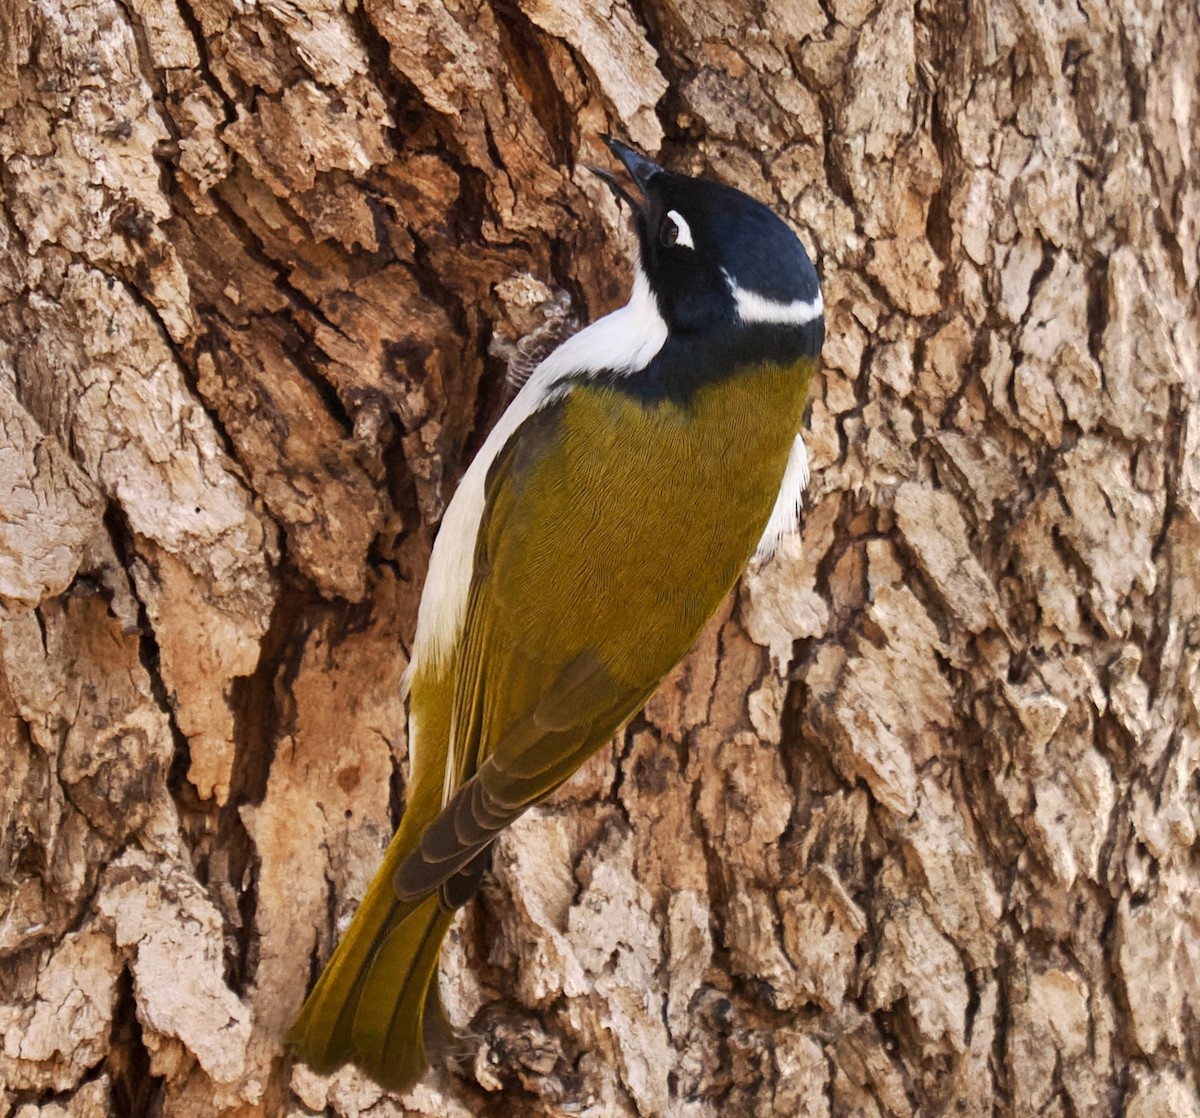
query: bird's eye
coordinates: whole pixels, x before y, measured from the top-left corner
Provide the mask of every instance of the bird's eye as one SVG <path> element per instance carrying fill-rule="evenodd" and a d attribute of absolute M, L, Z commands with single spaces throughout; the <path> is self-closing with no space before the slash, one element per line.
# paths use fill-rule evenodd
<path fill-rule="evenodd" d="M 678 212 L 672 210 L 667 213 L 660 227 L 659 234 L 660 243 L 667 247 L 678 246 L 690 248 L 695 248 L 688 224 Z"/>

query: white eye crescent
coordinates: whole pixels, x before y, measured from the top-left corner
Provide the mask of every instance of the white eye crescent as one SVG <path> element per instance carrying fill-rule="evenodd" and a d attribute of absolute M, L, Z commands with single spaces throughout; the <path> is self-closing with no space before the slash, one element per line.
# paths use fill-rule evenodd
<path fill-rule="evenodd" d="M 666 215 L 660 227 L 659 236 L 660 242 L 666 247 L 677 246 L 695 249 L 690 229 L 686 221 L 677 211 L 671 210 Z"/>

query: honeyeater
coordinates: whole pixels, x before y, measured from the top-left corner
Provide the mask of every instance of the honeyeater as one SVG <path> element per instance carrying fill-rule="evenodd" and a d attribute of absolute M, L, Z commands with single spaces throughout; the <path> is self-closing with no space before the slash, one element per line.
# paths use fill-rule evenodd
<path fill-rule="evenodd" d="M 477 891 L 498 832 L 555 789 L 634 715 L 689 649 L 754 554 L 767 555 L 796 524 L 808 463 L 799 432 L 809 383 L 824 335 L 823 302 L 815 268 L 796 234 L 766 206 L 727 185 L 666 170 L 629 147 L 605 137 L 636 185 L 638 198 L 607 171 L 598 172 L 634 210 L 639 250 L 629 303 L 570 337 L 536 368 L 484 442 L 447 509 L 432 552 L 408 669 L 410 776 L 405 813 L 377 874 L 288 1036 L 299 1057 L 321 1071 L 351 1060 L 384 1086 L 402 1088 L 416 1079 L 447 1029 L 436 982 L 439 948 L 457 909 Z"/>

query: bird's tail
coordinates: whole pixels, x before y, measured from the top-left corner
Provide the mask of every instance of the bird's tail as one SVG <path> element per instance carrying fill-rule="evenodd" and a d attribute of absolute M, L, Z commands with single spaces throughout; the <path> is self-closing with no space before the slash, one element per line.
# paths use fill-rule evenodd
<path fill-rule="evenodd" d="M 435 979 L 441 943 L 455 915 L 435 891 L 424 899 L 400 902 L 391 883 L 397 867 L 414 844 L 412 829 L 401 825 L 354 918 L 307 999 L 286 1040 L 315 1071 L 326 1073 L 350 1060 L 387 1088 L 399 1090 L 408 1086 L 427 1068 L 427 1044 L 446 1029 Z"/>

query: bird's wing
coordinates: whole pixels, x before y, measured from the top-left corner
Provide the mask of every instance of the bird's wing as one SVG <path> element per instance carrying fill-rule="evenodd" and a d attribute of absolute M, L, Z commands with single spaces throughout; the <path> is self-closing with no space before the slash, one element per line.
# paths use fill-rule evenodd
<path fill-rule="evenodd" d="M 416 898 L 450 882 L 451 901 L 455 892 L 469 894 L 477 877 L 473 864 L 503 828 L 555 788 L 642 705 L 657 684 L 661 671 L 647 680 L 614 677 L 595 642 L 595 623 L 580 625 L 574 606 L 595 576 L 593 563 L 551 563 L 551 559 L 602 545 L 604 511 L 588 500 L 591 489 L 569 465 L 552 484 L 554 501 L 544 504 L 547 455 L 558 447 L 558 433 L 569 408 L 564 400 L 534 414 L 502 450 L 489 473 L 484 516 L 479 530 L 471 588 L 459 648 L 451 725 L 449 798 L 393 878 L 400 898 Z M 468 877 L 455 891 L 453 878 L 464 873 Z"/>

